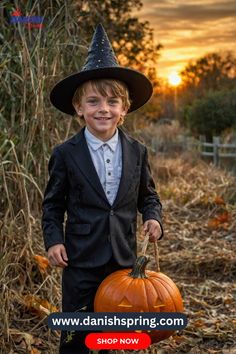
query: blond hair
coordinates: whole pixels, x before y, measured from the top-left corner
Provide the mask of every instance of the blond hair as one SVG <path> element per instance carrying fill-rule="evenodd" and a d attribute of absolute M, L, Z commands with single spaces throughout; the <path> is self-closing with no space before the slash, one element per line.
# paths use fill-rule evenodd
<path fill-rule="evenodd" d="M 74 107 L 79 104 L 80 104 L 83 96 L 86 92 L 86 90 L 89 84 L 91 85 L 93 89 L 97 90 L 102 96 L 107 97 L 108 95 L 108 89 L 110 89 L 113 96 L 121 98 L 123 106 L 123 109 L 128 110 L 130 108 L 131 102 L 128 89 L 125 83 L 121 81 L 113 79 L 96 79 L 88 81 L 87 81 L 79 86 L 75 92 L 73 97 L 72 99 L 72 103 Z M 80 125 L 85 125 L 85 121 L 83 117 L 78 117 Z M 122 125 L 124 122 L 124 118 L 122 115 L 117 125 Z"/>

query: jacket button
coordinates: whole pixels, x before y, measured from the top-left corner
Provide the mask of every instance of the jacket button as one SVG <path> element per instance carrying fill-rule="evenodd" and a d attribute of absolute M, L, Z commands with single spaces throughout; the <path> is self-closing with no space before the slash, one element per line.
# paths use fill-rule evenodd
<path fill-rule="evenodd" d="M 111 217 L 112 216 L 114 215 L 114 211 L 112 209 L 110 212 Z"/>

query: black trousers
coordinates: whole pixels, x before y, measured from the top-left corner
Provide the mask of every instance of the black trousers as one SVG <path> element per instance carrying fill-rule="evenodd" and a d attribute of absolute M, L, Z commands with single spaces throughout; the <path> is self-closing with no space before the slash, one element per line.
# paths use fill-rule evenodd
<path fill-rule="evenodd" d="M 106 264 L 99 267 L 89 269 L 73 267 L 67 266 L 69 267 L 64 268 L 62 278 L 62 312 L 76 312 L 80 311 L 89 312 L 94 312 L 93 304 L 95 295 L 98 287 L 104 278 L 115 271 L 123 268 L 112 258 Z M 72 332 L 62 331 L 61 336 L 59 354 L 88 354 L 89 350 L 85 344 L 85 337 L 92 331 L 76 331 Z M 102 353 L 109 353 L 105 349 L 99 352 Z"/>

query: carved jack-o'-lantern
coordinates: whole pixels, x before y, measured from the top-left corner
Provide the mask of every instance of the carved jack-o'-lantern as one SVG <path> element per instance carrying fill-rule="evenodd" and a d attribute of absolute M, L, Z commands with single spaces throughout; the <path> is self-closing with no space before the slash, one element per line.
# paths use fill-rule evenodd
<path fill-rule="evenodd" d="M 148 270 L 144 271 L 149 259 L 145 256 L 140 256 L 136 261 L 133 269 L 125 269 L 117 271 L 111 274 L 103 280 L 98 289 L 95 297 L 94 306 L 95 312 L 183 312 L 183 302 L 179 290 L 173 281 L 163 273 Z M 158 342 L 171 336 L 174 332 L 169 330 L 151 330 L 153 331 L 148 331 L 153 343 Z"/>

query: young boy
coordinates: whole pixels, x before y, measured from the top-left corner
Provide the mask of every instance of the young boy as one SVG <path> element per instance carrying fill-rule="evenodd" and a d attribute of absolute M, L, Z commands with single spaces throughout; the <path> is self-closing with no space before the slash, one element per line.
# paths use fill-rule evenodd
<path fill-rule="evenodd" d="M 102 26 L 98 24 L 93 38 L 86 63 L 81 72 L 67 77 L 55 86 L 51 94 L 51 101 L 58 109 L 69 114 L 77 114 L 86 126 L 75 136 L 55 148 L 49 162 L 49 170 L 50 178 L 46 188 L 43 204 L 42 225 L 45 245 L 51 265 L 63 267 L 62 284 L 62 308 L 63 312 L 86 311 L 93 311 L 93 302 L 96 291 L 103 279 L 111 273 L 119 269 L 132 267 L 136 257 L 136 226 L 137 210 L 143 214 L 144 231 L 149 233 L 150 242 L 162 238 L 161 205 L 150 171 L 146 147 L 124 133 L 118 126 L 123 123 L 125 115 L 143 105 L 151 97 L 152 89 L 150 81 L 139 72 L 119 66 L 106 34 Z M 84 342 L 88 332 L 76 332 L 71 335 L 63 331 L 60 344 L 60 354 L 79 354 L 90 353 Z M 63 227 L 65 212 L 67 216 L 64 233 Z M 99 353 L 109 353 L 105 349 Z"/>

